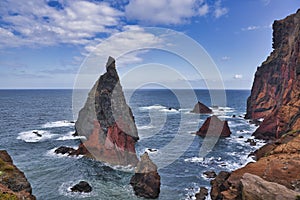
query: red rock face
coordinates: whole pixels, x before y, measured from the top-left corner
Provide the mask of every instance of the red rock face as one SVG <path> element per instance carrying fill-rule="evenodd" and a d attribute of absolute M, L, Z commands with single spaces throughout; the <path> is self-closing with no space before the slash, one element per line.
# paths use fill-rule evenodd
<path fill-rule="evenodd" d="M 196 135 L 198 135 L 202 137 L 208 136 L 212 136 L 229 137 L 231 134 L 231 132 L 229 128 L 228 123 L 227 121 L 221 121 L 217 116 L 213 115 L 213 116 L 207 118 L 203 125 L 202 126 L 196 133 Z"/>
<path fill-rule="evenodd" d="M 137 130 L 131 110 L 126 102 L 115 66 L 115 60 L 110 57 L 106 65 L 107 72 L 100 77 L 90 92 L 86 103 L 83 109 L 79 113 L 78 119 L 75 125 L 77 133 L 80 135 L 86 136 L 87 140 L 82 143 L 76 151 L 75 154 L 84 154 L 96 158 L 97 160 L 106 162 L 115 165 L 130 165 L 135 166 L 138 161 L 135 150 L 135 144 L 138 139 L 138 135 Z"/>
<path fill-rule="evenodd" d="M 246 118 L 251 119 L 255 119 L 264 118 L 264 120 L 254 134 L 257 138 L 268 139 L 278 138 L 286 132 L 288 131 L 300 129 L 300 46 L 300 9 L 297 13 L 289 16 L 283 20 L 275 21 L 273 25 L 273 51 L 267 59 L 257 70 L 251 92 L 251 94 L 247 102 L 247 111 Z"/>

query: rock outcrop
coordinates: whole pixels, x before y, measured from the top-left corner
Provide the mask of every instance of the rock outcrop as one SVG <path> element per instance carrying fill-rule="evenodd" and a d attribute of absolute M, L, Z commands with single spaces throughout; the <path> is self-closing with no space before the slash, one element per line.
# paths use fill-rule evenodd
<path fill-rule="evenodd" d="M 261 118 L 265 118 L 257 130 L 253 134 L 256 138 L 265 139 L 271 139 L 278 138 L 286 132 L 293 130 L 300 130 L 300 10 L 298 10 L 296 14 L 291 15 L 282 20 L 275 21 L 273 24 L 273 51 L 267 59 L 257 70 L 252 88 L 250 97 L 248 97 L 246 118 L 257 120 Z"/>
<path fill-rule="evenodd" d="M 130 183 L 132 186 L 137 196 L 148 198 L 156 198 L 159 196 L 160 190 L 160 176 L 157 171 L 157 166 L 152 162 L 147 153 L 144 153 L 141 157 L 141 159 L 136 168 L 134 176 L 131 178 Z"/>
<path fill-rule="evenodd" d="M 89 156 L 93 157 L 97 160 L 109 163 L 115 165 L 130 165 L 135 166 L 138 161 L 135 150 L 135 144 L 139 138 L 133 115 L 131 109 L 127 104 L 120 84 L 119 77 L 116 70 L 115 61 L 112 57 L 109 57 L 106 66 L 106 73 L 101 76 L 90 91 L 84 107 L 80 110 L 78 118 L 75 124 L 76 131 L 78 135 L 84 136 L 88 139 L 82 143 L 76 151 L 75 154 L 85 154 L 89 152 Z"/>
<path fill-rule="evenodd" d="M 8 199 L 33 200 L 37 199 L 32 194 L 32 189 L 30 184 L 26 178 L 23 172 L 22 172 L 14 165 L 12 160 L 8 153 L 4 150 L 0 150 L 0 199 L 4 199 L 2 200 Z"/>
<path fill-rule="evenodd" d="M 213 116 L 207 118 L 203 125 L 202 126 L 196 133 L 196 135 L 198 135 L 202 137 L 208 136 L 217 137 L 229 137 L 231 134 L 231 132 L 227 121 L 221 121 L 217 116 L 213 115 Z"/>
<path fill-rule="evenodd" d="M 72 192 L 79 192 L 88 193 L 92 191 L 92 187 L 89 185 L 90 184 L 84 181 L 80 181 L 78 184 L 74 185 L 71 189 Z"/>
<path fill-rule="evenodd" d="M 249 163 L 245 167 L 238 169 L 234 171 L 226 178 L 220 179 L 218 174 L 216 179 L 212 181 L 212 183 L 216 182 L 219 184 L 212 184 L 212 190 L 211 195 L 212 199 L 232 199 L 239 200 L 245 197 L 242 191 L 243 186 L 241 181 L 244 175 L 247 173 L 258 176 L 266 181 L 274 183 L 287 188 L 296 192 L 300 192 L 300 131 L 298 132 L 292 132 L 282 136 L 280 140 L 275 141 L 271 144 L 267 144 L 259 150 L 254 153 L 255 154 L 258 162 Z M 271 197 L 268 199 L 272 199 Z"/>
<path fill-rule="evenodd" d="M 266 181 L 259 177 L 258 176 L 247 173 L 245 173 L 241 179 L 243 200 L 265 200 L 269 199 L 276 200 L 296 200 L 299 193 L 289 189 L 282 185 L 275 183 Z"/>
<path fill-rule="evenodd" d="M 205 105 L 199 101 L 195 104 L 195 105 L 192 111 L 191 111 L 192 113 L 203 114 L 211 114 L 212 112 L 212 110 Z"/>
<path fill-rule="evenodd" d="M 208 194 L 208 189 L 204 187 L 200 187 L 200 191 L 197 193 L 195 195 L 196 200 L 206 200 L 206 198 Z"/>

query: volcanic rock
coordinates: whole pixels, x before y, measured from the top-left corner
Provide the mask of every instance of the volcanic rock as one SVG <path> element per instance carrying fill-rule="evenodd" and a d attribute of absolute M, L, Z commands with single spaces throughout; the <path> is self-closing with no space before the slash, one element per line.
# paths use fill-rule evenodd
<path fill-rule="evenodd" d="M 72 192 L 81 192 L 88 193 L 92 191 L 92 187 L 89 185 L 90 184 L 84 181 L 80 181 L 78 184 L 74 185 L 71 189 Z"/>
<path fill-rule="evenodd" d="M 200 191 L 199 192 L 195 194 L 196 200 L 205 200 L 208 194 L 208 189 L 204 187 L 200 187 Z"/>
<path fill-rule="evenodd" d="M 196 135 L 198 135 L 202 137 L 208 136 L 212 136 L 216 137 L 220 136 L 221 137 L 229 137 L 231 134 L 231 132 L 227 121 L 221 121 L 217 116 L 213 115 L 213 116 L 207 118 L 203 125 L 202 126 L 196 133 Z"/>
<path fill-rule="evenodd" d="M 195 104 L 195 105 L 192 111 L 191 111 L 192 113 L 205 114 L 211 114 L 212 112 L 212 110 L 205 105 L 199 101 Z"/>
<path fill-rule="evenodd" d="M 156 198 L 159 196 L 160 190 L 160 176 L 157 171 L 157 166 L 152 162 L 147 153 L 144 153 L 141 157 L 141 159 L 137 165 L 134 176 L 131 178 L 130 183 L 132 186 L 137 196 L 148 198 Z"/>
<path fill-rule="evenodd" d="M 75 124 L 76 131 L 79 135 L 84 136 L 88 139 L 82 143 L 77 150 L 77 153 L 90 153 L 89 155 L 100 161 L 106 162 L 115 165 L 123 165 L 125 166 L 130 165 L 135 166 L 138 161 L 135 150 L 135 144 L 139 138 L 133 115 L 131 109 L 127 104 L 120 84 L 119 77 L 116 70 L 115 61 L 112 57 L 109 57 L 106 66 L 106 73 L 99 78 L 89 93 L 87 100 L 83 108 L 80 110 L 78 118 Z"/>
<path fill-rule="evenodd" d="M 205 171 L 203 174 L 208 178 L 214 178 L 218 175 L 213 171 Z"/>
<path fill-rule="evenodd" d="M 298 193 L 285 187 L 285 186 L 275 183 L 266 181 L 258 176 L 252 174 L 246 173 L 242 177 L 241 181 L 242 185 L 242 192 L 243 200 L 254 200 L 252 199 L 260 200 L 264 200 L 268 199 L 277 200 L 289 199 L 294 200 L 296 199 L 297 195 L 300 195 L 300 193 Z"/>
<path fill-rule="evenodd" d="M 300 10 L 298 10 L 296 14 L 291 15 L 282 20 L 275 21 L 273 24 L 273 51 L 267 59 L 257 70 L 252 88 L 251 93 L 247 101 L 247 112 L 245 118 L 256 120 L 262 118 L 264 119 L 260 126 L 253 134 L 257 138 L 268 140 L 271 139 L 278 138 L 286 132 L 293 130 L 300 130 L 300 46 Z"/>
<path fill-rule="evenodd" d="M 26 178 L 23 172 L 22 172 L 14 165 L 12 160 L 8 153 L 4 150 L 0 150 L 0 199 L 13 199 L 32 200 L 36 200 L 35 196 L 32 195 L 32 189 L 30 184 Z"/>
<path fill-rule="evenodd" d="M 216 177 L 215 179 L 210 182 L 212 187 L 211 186 L 211 191 L 210 195 L 212 200 L 217 200 L 222 199 L 223 195 L 222 196 L 221 192 L 226 190 L 229 187 L 227 183 L 226 182 L 227 179 L 230 175 L 230 173 L 225 171 L 221 171 Z"/>

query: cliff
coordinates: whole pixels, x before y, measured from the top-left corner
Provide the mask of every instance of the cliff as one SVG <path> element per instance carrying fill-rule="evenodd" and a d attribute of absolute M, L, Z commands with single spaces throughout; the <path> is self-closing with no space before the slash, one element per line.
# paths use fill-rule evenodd
<path fill-rule="evenodd" d="M 273 24 L 273 51 L 267 59 L 257 70 L 252 88 L 251 93 L 247 101 L 247 109 L 246 118 L 256 120 L 260 118 L 265 118 L 257 130 L 253 134 L 256 138 L 267 139 L 271 139 L 278 138 L 286 132 L 300 129 L 300 9 L 296 13 L 291 15 L 282 20 L 275 21 Z"/>
<path fill-rule="evenodd" d="M 6 151 L 2 150 L 0 150 L 0 199 L 3 200 L 10 200 L 8 199 L 15 200 L 35 200 L 36 198 L 32 194 L 32 189 L 30 184 L 27 180 L 23 172 L 22 172 L 14 165 L 12 160 L 10 156 Z"/>
<path fill-rule="evenodd" d="M 127 104 L 120 84 L 119 77 L 116 70 L 115 61 L 112 57 L 109 57 L 106 66 L 106 73 L 99 78 L 91 90 L 84 106 L 80 111 L 75 125 L 76 131 L 78 135 L 86 136 L 87 140 L 81 144 L 74 154 L 85 154 L 89 151 L 89 155 L 100 161 L 102 161 L 116 165 L 130 165 L 135 166 L 138 161 L 135 150 L 135 142 L 139 139 L 137 130 L 132 112 L 130 108 Z"/>

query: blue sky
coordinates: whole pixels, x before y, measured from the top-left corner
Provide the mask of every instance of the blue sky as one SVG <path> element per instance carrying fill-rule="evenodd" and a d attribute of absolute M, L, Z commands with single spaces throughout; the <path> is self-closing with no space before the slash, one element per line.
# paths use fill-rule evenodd
<path fill-rule="evenodd" d="M 121 32 L 131 30 L 140 30 L 129 44 L 125 37 L 115 46 L 106 51 L 117 52 L 116 48 L 131 45 L 136 41 L 140 47 L 154 41 L 155 36 L 143 31 L 143 27 L 158 27 L 170 29 L 186 34 L 201 45 L 214 61 L 222 77 L 226 89 L 250 89 L 256 69 L 267 57 L 272 50 L 272 30 L 271 26 L 274 20 L 281 19 L 297 11 L 300 7 L 300 0 L 244 0 L 240 1 L 228 0 L 134 0 L 99 1 L 95 0 L 88 1 L 60 0 L 56 1 L 42 0 L 21 1 L 17 0 L 1 0 L 0 5 L 0 88 L 4 89 L 15 88 L 73 88 L 77 75 L 83 62 L 96 46 L 112 36 Z M 205 88 L 204 77 L 194 77 L 193 69 L 184 62 L 165 52 L 153 50 L 151 51 L 142 51 L 129 54 L 117 63 L 121 78 L 130 70 L 135 67 L 153 62 L 174 68 L 186 77 L 195 88 Z M 168 81 L 167 75 L 160 74 L 158 64 L 154 71 L 144 70 L 151 77 L 155 77 L 153 82 Z M 172 86 L 180 88 L 180 81 Z M 131 79 L 138 79 L 144 76 L 142 74 Z M 106 63 L 98 63 L 100 67 Z"/>

